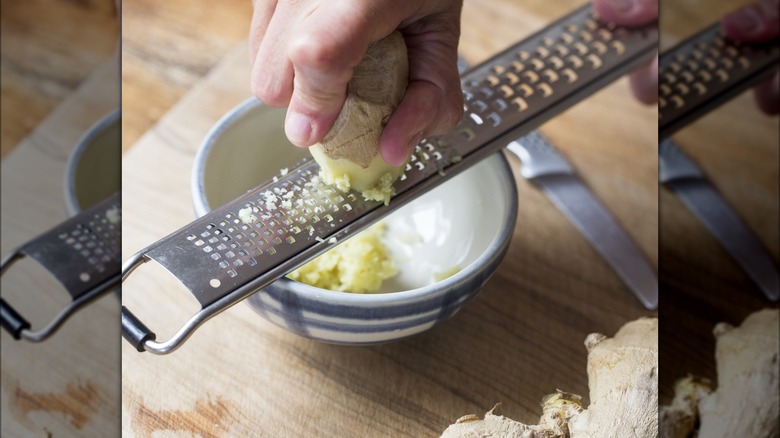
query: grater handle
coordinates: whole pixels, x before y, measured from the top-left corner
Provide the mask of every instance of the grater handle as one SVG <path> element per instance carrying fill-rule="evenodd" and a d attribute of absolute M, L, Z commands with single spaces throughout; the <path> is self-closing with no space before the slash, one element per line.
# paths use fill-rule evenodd
<path fill-rule="evenodd" d="M 2 327 L 10 333 L 14 339 L 18 340 L 21 339 L 21 332 L 30 328 L 30 323 L 26 320 L 7 303 L 4 299 L 0 298 L 0 322 L 2 323 Z"/>
<path fill-rule="evenodd" d="M 101 295 L 106 291 L 120 282 L 120 276 L 116 275 L 99 284 L 70 303 L 62 309 L 51 319 L 47 325 L 38 330 L 32 330 L 30 323 L 5 300 L 0 297 L 0 321 L 2 328 L 9 332 L 14 339 L 19 340 L 23 339 L 30 342 L 41 342 L 47 339 L 57 331 L 68 318 L 83 306 Z M 18 249 L 5 257 L 0 265 L 0 275 L 6 272 L 9 267 L 20 258 L 24 258 L 24 253 Z"/>
<path fill-rule="evenodd" d="M 0 313 L 2 314 L 2 327 L 8 331 L 15 339 L 19 340 L 23 339 L 30 342 L 41 342 L 49 338 L 61 327 L 64 322 L 78 310 L 91 301 L 99 297 L 106 291 L 118 284 L 120 280 L 119 274 L 105 281 L 69 304 L 58 312 L 49 322 L 46 326 L 38 330 L 31 330 L 30 324 L 19 314 L 4 300 L 0 299 L 2 302 L 2 308 Z"/>
<path fill-rule="evenodd" d="M 146 351 L 145 344 L 156 340 L 156 334 L 149 329 L 126 307 L 122 305 L 121 312 L 122 335 L 138 352 L 142 352 Z"/>
<path fill-rule="evenodd" d="M 0 321 L 2 328 L 9 332 L 14 339 L 19 340 L 22 338 L 22 332 L 30 329 L 30 323 L 23 317 L 5 300 L 0 297 Z M 25 256 L 18 247 L 16 250 L 6 256 L 0 263 L 0 276 L 16 261 Z"/>

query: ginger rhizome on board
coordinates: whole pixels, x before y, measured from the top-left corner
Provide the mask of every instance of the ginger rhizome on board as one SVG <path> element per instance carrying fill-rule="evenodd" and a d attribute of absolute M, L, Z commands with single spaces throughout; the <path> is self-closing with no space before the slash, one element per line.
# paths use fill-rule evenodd
<path fill-rule="evenodd" d="M 543 413 L 538 424 L 528 425 L 494 414 L 495 407 L 481 419 L 475 415 L 464 416 L 444 431 L 442 438 L 469 437 L 578 438 L 631 437 L 658 437 L 658 320 L 654 318 L 641 318 L 624 325 L 613 338 L 597 333 L 589 335 L 584 342 L 589 354 L 587 367 L 591 402 L 587 409 L 583 407 L 580 396 L 560 391 L 545 397 L 542 403 Z"/>
<path fill-rule="evenodd" d="M 698 377 L 690 376 L 678 380 L 675 386 L 675 396 L 671 405 L 662 407 L 660 413 L 661 438 L 696 437 L 700 438 L 723 437 L 780 438 L 780 385 L 778 375 L 780 368 L 780 309 L 765 309 L 749 315 L 739 328 L 726 323 L 719 323 L 713 330 L 716 340 L 717 389 L 713 391 L 711 382 Z"/>

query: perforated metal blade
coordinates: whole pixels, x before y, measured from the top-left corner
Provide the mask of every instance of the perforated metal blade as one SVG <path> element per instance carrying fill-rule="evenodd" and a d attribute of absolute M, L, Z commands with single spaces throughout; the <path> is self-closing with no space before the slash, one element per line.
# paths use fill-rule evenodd
<path fill-rule="evenodd" d="M 0 272 L 4 273 L 17 260 L 24 257 L 31 257 L 56 278 L 70 295 L 72 300 L 69 305 L 62 309 L 46 327 L 36 331 L 30 330 L 30 324 L 4 300 L 0 300 L 2 325 L 17 339 L 24 339 L 37 342 L 45 339 L 52 335 L 68 317 L 80 307 L 120 282 L 121 252 L 121 200 L 118 192 L 105 200 L 67 220 L 15 250 L 3 260 Z"/>
<path fill-rule="evenodd" d="M 659 141 L 668 137 L 678 130 L 737 95 L 777 69 L 780 58 L 780 46 L 777 40 L 761 44 L 749 44 L 732 41 L 724 37 L 720 24 L 716 23 L 682 42 L 661 55 L 659 59 Z"/>
<path fill-rule="evenodd" d="M 203 307 L 169 340 L 162 342 L 125 307 L 122 312 L 123 336 L 139 350 L 166 353 L 173 351 L 203 322 L 328 249 L 331 244 L 354 234 L 499 150 L 511 141 L 583 99 L 650 58 L 658 45 L 655 25 L 630 30 L 598 21 L 586 5 L 462 75 L 465 110 L 464 118 L 449 135 L 423 140 L 417 147 L 400 180 L 394 185 L 395 195 L 388 206 L 365 200 L 357 193 L 342 193 L 318 180 L 319 167 L 312 161 L 307 161 L 277 181 L 267 183 L 234 200 L 141 251 L 124 264 L 124 278 L 143 262 L 156 261 L 178 278 Z"/>

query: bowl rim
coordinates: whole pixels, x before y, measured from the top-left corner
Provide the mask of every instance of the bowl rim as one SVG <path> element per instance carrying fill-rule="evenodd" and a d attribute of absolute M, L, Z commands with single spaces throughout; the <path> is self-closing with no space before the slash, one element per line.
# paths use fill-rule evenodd
<path fill-rule="evenodd" d="M 279 284 L 286 289 L 306 299 L 336 304 L 359 305 L 383 303 L 387 304 L 412 301 L 424 297 L 428 298 L 445 293 L 455 288 L 458 284 L 476 276 L 482 271 L 482 267 L 503 256 L 501 249 L 512 238 L 518 215 L 518 193 L 512 169 L 504 153 L 500 151 L 484 159 L 489 160 L 497 159 L 497 172 L 500 178 L 506 180 L 507 186 L 501 201 L 507 204 L 507 212 L 502 218 L 499 229 L 481 255 L 465 267 L 446 279 L 421 287 L 403 291 L 379 293 L 350 293 L 319 288 L 282 277 L 271 284 Z M 254 97 L 250 97 L 235 106 L 220 118 L 209 131 L 199 147 L 194 160 L 191 176 L 191 187 L 195 214 L 199 217 L 210 211 L 207 203 L 203 178 L 208 157 L 222 133 L 250 111 L 266 104 Z"/>
<path fill-rule="evenodd" d="M 206 197 L 205 187 L 203 181 L 208 157 L 222 133 L 229 128 L 250 111 L 256 108 L 264 105 L 260 100 L 254 97 L 248 97 L 232 108 L 219 119 L 210 129 L 199 146 L 194 159 L 190 181 L 191 191 L 196 217 L 200 217 L 208 213 L 210 210 Z"/>
<path fill-rule="evenodd" d="M 63 187 L 65 207 L 69 217 L 75 216 L 83 210 L 79 205 L 76 192 L 76 179 L 77 169 L 82 157 L 88 146 L 112 124 L 119 120 L 121 112 L 120 109 L 114 109 L 93 123 L 78 140 L 75 147 L 70 153 L 66 162 Z"/>

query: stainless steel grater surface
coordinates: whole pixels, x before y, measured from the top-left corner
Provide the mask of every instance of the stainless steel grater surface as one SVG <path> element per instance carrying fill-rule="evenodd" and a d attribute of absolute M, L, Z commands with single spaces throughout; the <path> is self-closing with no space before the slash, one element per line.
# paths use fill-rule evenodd
<path fill-rule="evenodd" d="M 716 23 L 682 42 L 661 55 L 659 59 L 659 141 L 668 137 L 678 130 L 740 93 L 776 69 L 780 60 L 780 41 L 776 40 L 762 44 L 747 44 L 727 40 L 722 33 L 720 24 Z"/>
<path fill-rule="evenodd" d="M 192 293 L 203 308 L 167 341 L 157 342 L 154 334 L 126 308 L 122 309 L 123 336 L 139 350 L 163 354 L 175 350 L 203 322 L 325 251 L 334 242 L 347 238 L 504 147 L 512 140 L 528 132 L 649 59 L 657 48 L 656 24 L 631 30 L 596 21 L 590 7 L 586 5 L 462 75 L 462 84 L 465 100 L 465 116 L 449 135 L 423 140 L 417 147 L 402 177 L 394 186 L 396 193 L 389 206 L 363 200 L 357 193 L 342 193 L 318 180 L 318 165 L 309 159 L 282 177 L 258 187 L 146 248 L 129 259 L 123 266 L 123 279 L 142 263 L 153 260 L 167 269 Z"/>
<path fill-rule="evenodd" d="M 58 280 L 73 300 L 56 315 L 48 325 L 38 330 L 31 330 L 29 322 L 16 312 L 9 302 L 0 299 L 0 316 L 3 328 L 7 330 L 17 339 L 23 339 L 35 342 L 43 341 L 54 333 L 66 319 L 82 306 L 120 282 L 121 252 L 121 201 L 119 193 L 115 193 L 96 205 L 70 218 L 43 234 L 18 248 L 3 259 L 0 270 L 3 274 L 16 261 L 27 256 L 35 260 Z"/>

